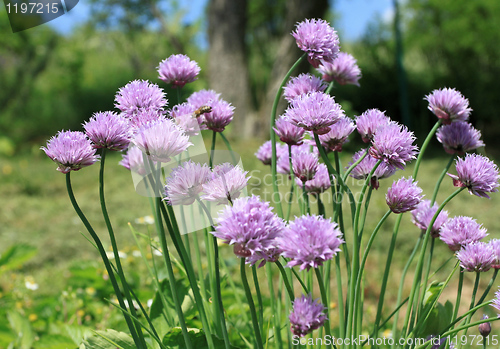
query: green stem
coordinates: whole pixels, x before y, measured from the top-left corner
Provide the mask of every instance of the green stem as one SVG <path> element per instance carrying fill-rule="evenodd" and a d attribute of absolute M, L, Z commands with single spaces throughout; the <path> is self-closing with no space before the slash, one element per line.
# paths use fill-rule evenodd
<path fill-rule="evenodd" d="M 355 281 L 358 277 L 359 269 L 359 252 L 360 247 L 359 234 L 359 223 L 361 207 L 364 200 L 364 196 L 367 188 L 376 169 L 381 164 L 382 160 L 378 160 L 365 181 L 360 193 L 359 201 L 356 207 L 353 230 L 353 253 L 351 269 L 351 274 L 349 296 L 349 304 L 346 337 L 351 339 L 351 336 L 356 337 L 355 329 L 356 325 L 356 318 L 358 310 L 356 306 L 356 296 Z"/>
<path fill-rule="evenodd" d="M 324 325 L 325 333 L 328 338 L 332 338 L 330 326 L 330 320 L 329 322 L 330 314 L 329 305 L 327 302 L 327 297 L 325 287 L 321 273 L 319 269 L 318 268 L 314 268 L 319 287 L 322 300 L 323 304 L 327 309 L 327 318 L 325 321 Z M 336 348 L 336 347 L 332 340 L 332 346 Z"/>
<path fill-rule="evenodd" d="M 430 205 L 432 207 L 436 199 L 437 195 L 438 192 L 443 179 L 445 177 L 455 158 L 455 154 L 453 154 L 449 160 L 446 166 L 442 172 L 436 183 L 434 191 L 432 197 Z"/>
<path fill-rule="evenodd" d="M 238 162 L 237 161 L 231 146 L 228 140 L 223 133 L 224 132 L 221 132 L 219 133 L 222 139 L 229 151 L 231 156 L 232 162 L 233 160 L 233 165 L 236 166 Z"/>
<path fill-rule="evenodd" d="M 275 263 L 278 268 L 279 269 L 284 281 L 285 287 L 287 290 L 290 300 L 292 300 L 295 298 L 293 290 L 288 277 L 285 271 L 283 266 L 279 260 L 278 259 Z"/>
<path fill-rule="evenodd" d="M 215 301 L 218 308 L 219 314 L 219 322 L 221 326 L 222 333 L 225 343 L 226 349 L 230 349 L 230 344 L 225 319 L 224 310 L 221 293 L 221 285 L 220 270 L 219 253 L 216 235 L 212 235 L 214 248 L 214 254 L 215 276 L 215 286 L 216 290 L 215 297 Z M 211 217 L 210 213 L 207 208 L 201 200 L 197 197 L 196 199 L 206 214 L 213 231 L 214 229 L 214 224 Z"/>
<path fill-rule="evenodd" d="M 66 184 L 69 197 L 74 209 L 94 241 L 104 263 L 120 306 L 124 315 L 125 320 L 137 347 L 146 349 L 146 344 L 143 338 L 142 341 L 137 333 L 137 329 L 131 319 L 126 313 L 126 307 L 119 287 L 112 268 L 103 246 L 98 236 L 87 219 L 77 202 L 73 192 L 70 178 L 71 172 L 66 173 Z"/>
<path fill-rule="evenodd" d="M 345 182 L 348 176 L 357 165 L 368 155 L 368 151 L 369 149 L 368 147 L 361 157 L 350 166 L 346 171 L 343 176 L 343 181 Z"/>
<path fill-rule="evenodd" d="M 276 310 L 282 308 L 277 308 L 277 299 L 275 296 L 273 280 L 273 270 L 270 263 L 266 263 L 266 273 L 269 290 L 270 295 L 269 299 L 271 307 L 272 316 L 273 320 L 274 332 L 276 338 L 275 343 L 277 349 L 281 349 L 283 347 L 283 343 L 281 334 L 280 321 L 280 312 Z"/>
<path fill-rule="evenodd" d="M 427 262 L 424 279 L 422 291 L 422 296 L 420 299 L 420 305 L 423 305 L 425 294 L 426 289 L 429 278 L 430 270 L 432 262 L 433 255 L 435 242 L 435 238 L 432 238 L 430 247 L 430 251 L 428 255 Z M 420 311 L 424 310 L 421 308 L 417 308 L 418 311 L 416 312 L 417 314 L 416 318 L 418 319 L 420 316 Z"/>
<path fill-rule="evenodd" d="M 276 209 L 278 216 L 283 217 L 283 211 L 281 205 L 278 185 L 277 180 L 277 163 L 276 140 L 276 134 L 273 129 L 275 124 L 277 109 L 283 88 L 294 70 L 296 69 L 306 56 L 308 54 L 304 53 L 294 64 L 287 73 L 281 83 L 276 94 L 273 104 L 271 113 L 270 132 L 270 136 L 272 147 L 272 160 L 271 164 L 273 193 L 272 201 L 276 203 Z"/>
<path fill-rule="evenodd" d="M 388 210 L 384 215 L 380 221 L 379 221 L 372 234 L 370 237 L 364 252 L 360 266 L 360 270 L 364 270 L 365 264 L 369 253 L 376 236 L 378 233 L 381 227 L 386 220 L 392 212 L 391 210 Z M 360 274 L 359 273 L 356 282 L 356 294 L 361 291 L 360 286 L 361 288 L 361 283 L 362 275 Z"/>
<path fill-rule="evenodd" d="M 452 321 L 455 321 L 457 318 L 460 305 L 462 292 L 463 286 L 464 276 L 464 272 L 463 268 L 460 268 L 459 281 L 458 285 L 457 296 L 455 304 L 454 312 L 453 314 Z"/>
<path fill-rule="evenodd" d="M 476 305 L 476 306 L 482 303 L 488 294 L 490 290 L 493 285 L 496 278 L 499 272 L 499 269 L 494 269 L 494 271 L 493 275 L 483 294 L 480 299 Z"/>
<path fill-rule="evenodd" d="M 101 209 L 109 235 L 115 259 L 116 266 L 117 272 L 120 278 L 124 292 L 126 298 L 129 305 L 131 305 L 133 301 L 126 281 L 123 269 L 121 262 L 114 232 L 108 213 L 105 201 L 104 188 L 104 174 L 106 154 L 107 154 L 107 149 L 103 147 L 101 155 L 101 160 L 99 176 L 99 193 Z M 137 317 L 135 308 L 131 306 L 130 309 L 131 314 L 135 317 Z M 140 328 L 138 328 L 137 331 L 138 336 L 143 340 L 143 336 L 142 332 Z"/>
<path fill-rule="evenodd" d="M 195 303 L 199 312 L 200 318 L 207 342 L 209 348 L 214 348 L 214 345 L 211 330 L 207 318 L 205 309 L 196 278 L 193 266 L 182 243 L 178 230 L 175 230 L 170 221 L 165 205 L 162 205 L 160 208 L 171 238 L 185 268 L 192 291 L 195 299 Z M 175 218 L 170 206 L 168 206 L 171 217 Z"/>
<path fill-rule="evenodd" d="M 249 305 L 252 321 L 253 327 L 255 334 L 256 347 L 259 349 L 263 349 L 263 343 L 262 339 L 258 320 L 255 307 L 252 296 L 250 288 L 248 282 L 245 269 L 245 258 L 241 258 L 240 266 L 241 276 L 242 281 L 247 299 Z"/>
<path fill-rule="evenodd" d="M 334 87 L 334 81 L 331 81 L 328 86 L 325 92 L 326 94 L 330 94 L 331 91 Z"/>
<path fill-rule="evenodd" d="M 416 293 L 418 289 L 420 281 L 426 249 L 428 241 L 431 236 L 430 232 L 435 221 L 440 213 L 448 202 L 466 188 L 461 187 L 454 192 L 441 204 L 431 220 L 425 233 L 424 239 L 417 264 L 416 269 L 415 275 L 410 294 L 409 305 L 406 314 L 403 329 L 403 335 L 405 335 L 408 327 L 411 312 Z"/>
<path fill-rule="evenodd" d="M 420 234 L 419 238 L 403 270 L 399 287 L 398 292 L 396 304 L 401 304 L 402 294 L 403 294 L 403 290 L 405 283 L 405 278 L 409 268 L 417 252 L 419 246 L 422 241 L 423 236 L 424 235 Z M 392 331 L 393 337 L 396 337 L 397 329 L 399 314 L 399 308 L 395 313 L 395 318 L 393 324 Z M 396 343 L 394 343 L 390 348 L 395 348 Z M 407 300 L 410 298 L 408 296 Z M 379 326 L 382 327 L 382 325 Z"/>
<path fill-rule="evenodd" d="M 175 308 L 177 313 L 184 338 L 187 348 L 193 348 L 187 329 L 185 322 L 184 316 L 178 295 L 176 282 L 173 270 L 167 243 L 164 229 L 163 224 L 159 224 L 160 230 L 159 232 L 160 236 L 160 241 L 162 248 L 163 252 L 162 254 L 164 258 L 171 291 L 174 302 Z M 160 206 L 162 205 L 161 197 L 156 197 L 156 219 L 160 220 L 161 214 Z"/>
<path fill-rule="evenodd" d="M 338 252 L 335 257 L 336 273 L 337 288 L 338 298 L 338 305 L 339 323 L 339 330 L 340 338 L 345 338 L 345 320 L 343 292 L 342 283 L 342 277 L 340 263 L 340 257 Z"/>
<path fill-rule="evenodd" d="M 480 278 L 481 272 L 476 272 L 476 274 L 474 286 L 470 304 L 469 311 L 474 308 L 476 294 L 478 289 Z M 466 319 L 464 325 L 466 325 L 470 323 L 473 313 L 470 313 Z M 467 336 L 467 333 L 468 329 L 465 329 L 464 334 L 464 336 Z M 460 342 L 457 349 L 459 349 L 463 346 L 461 344 Z"/>
<path fill-rule="evenodd" d="M 211 170 L 213 167 L 213 163 L 215 150 L 216 140 L 217 132 L 215 131 L 213 131 L 211 147 L 211 149 L 209 161 L 209 166 Z"/>
<path fill-rule="evenodd" d="M 290 214 L 291 212 L 291 208 L 293 196 L 295 181 L 295 179 L 293 175 L 292 164 L 292 148 L 290 144 L 288 144 L 289 165 L 290 172 L 289 179 L 291 180 L 290 195 L 290 199 L 288 205 L 288 209 L 287 214 L 286 221 L 289 221 Z"/>
<path fill-rule="evenodd" d="M 252 274 L 255 287 L 256 291 L 259 309 L 259 323 L 261 330 L 263 327 L 263 301 L 260 289 L 256 268 L 255 264 L 253 267 L 252 265 Z"/>
<path fill-rule="evenodd" d="M 425 152 L 429 144 L 438 128 L 441 124 L 442 123 L 442 119 L 438 119 L 438 120 L 427 136 L 422 146 L 419 154 L 416 161 L 413 173 L 413 179 L 416 180 L 416 179 L 421 161 L 422 161 L 423 155 Z"/>

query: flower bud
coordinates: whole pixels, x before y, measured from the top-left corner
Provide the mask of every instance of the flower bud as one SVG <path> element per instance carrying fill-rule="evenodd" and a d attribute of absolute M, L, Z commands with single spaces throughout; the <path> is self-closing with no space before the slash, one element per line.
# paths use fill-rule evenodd
<path fill-rule="evenodd" d="M 490 322 L 486 322 L 481 324 L 478 326 L 478 329 L 481 335 L 485 338 L 490 334 L 491 330 L 491 326 Z M 488 317 L 487 315 L 483 315 L 482 319 L 488 319 Z"/>

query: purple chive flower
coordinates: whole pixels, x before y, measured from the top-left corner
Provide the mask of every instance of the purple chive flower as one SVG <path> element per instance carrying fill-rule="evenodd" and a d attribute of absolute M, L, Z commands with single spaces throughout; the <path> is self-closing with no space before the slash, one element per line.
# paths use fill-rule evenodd
<path fill-rule="evenodd" d="M 412 222 L 425 233 L 427 230 L 432 219 L 437 211 L 439 207 L 437 203 L 434 203 L 432 207 L 430 205 L 431 200 L 422 200 L 412 212 Z M 446 210 L 442 210 L 438 215 L 430 231 L 431 236 L 435 238 L 439 236 L 443 225 L 448 219 L 448 213 Z"/>
<path fill-rule="evenodd" d="M 483 146 L 486 145 L 480 140 L 481 136 L 481 132 L 476 129 L 469 123 L 461 121 L 457 121 L 447 125 L 441 126 L 437 131 L 436 136 L 439 142 L 442 143 L 444 148 L 447 153 L 452 154 L 464 155 L 465 153 Z"/>
<path fill-rule="evenodd" d="M 130 146 L 126 154 L 122 154 L 122 160 L 118 163 L 127 169 L 140 175 L 145 175 L 146 173 L 144 166 L 143 154 L 141 150 L 135 146 Z"/>
<path fill-rule="evenodd" d="M 458 216 L 449 220 L 441 226 L 440 239 L 453 251 L 458 251 L 460 248 L 472 243 L 479 241 L 488 235 L 485 228 L 474 219 L 470 217 Z"/>
<path fill-rule="evenodd" d="M 258 151 L 254 154 L 257 158 L 259 160 L 265 165 L 271 165 L 272 157 L 272 144 L 270 140 L 266 141 L 263 145 L 259 147 Z M 276 143 L 277 160 L 278 159 L 284 154 L 288 154 L 287 146 L 284 145 L 280 143 Z"/>
<path fill-rule="evenodd" d="M 436 115 L 440 119 L 442 119 L 444 124 L 449 124 L 455 121 L 467 121 L 472 110 L 469 106 L 469 102 L 457 89 L 445 88 L 435 90 L 424 98 L 429 102 L 428 109 Z"/>
<path fill-rule="evenodd" d="M 142 151 L 152 158 L 150 160 L 162 162 L 169 162 L 171 158 L 185 151 L 192 143 L 189 142 L 189 138 L 180 127 L 175 124 L 171 119 L 165 119 L 147 123 L 138 130 L 132 142 Z"/>
<path fill-rule="evenodd" d="M 191 60 L 188 56 L 180 54 L 172 55 L 161 62 L 158 67 L 159 78 L 168 84 L 172 84 L 172 88 L 182 88 L 187 83 L 195 81 L 200 71 L 200 68 L 196 62 Z"/>
<path fill-rule="evenodd" d="M 121 114 L 128 119 L 133 133 L 136 133 L 139 128 L 150 122 L 165 119 L 165 116 L 161 110 L 160 111 L 144 109 L 141 108 L 131 115 L 126 113 Z"/>
<path fill-rule="evenodd" d="M 360 87 L 358 81 L 361 77 L 361 71 L 358 66 L 355 58 L 351 55 L 344 52 L 340 52 L 333 62 L 322 61 L 320 65 L 317 70 L 322 76 L 323 80 L 330 82 L 334 80 L 341 85 L 351 84 Z"/>
<path fill-rule="evenodd" d="M 303 138 L 305 131 L 303 128 L 294 125 L 280 117 L 275 123 L 275 127 L 273 129 L 280 139 L 283 142 L 290 145 L 301 145 L 303 142 Z"/>
<path fill-rule="evenodd" d="M 93 143 L 94 148 L 106 148 L 112 150 L 121 151 L 127 148 L 130 142 L 131 137 L 130 124 L 126 118 L 111 111 L 101 112 L 95 113 L 91 119 L 83 125 L 87 136 Z"/>
<path fill-rule="evenodd" d="M 181 127 L 188 136 L 197 136 L 200 132 L 200 126 L 198 118 L 197 119 L 194 113 L 195 111 L 195 107 L 188 103 L 183 103 L 173 107 L 169 114 L 170 118 L 172 118 L 179 127 Z"/>
<path fill-rule="evenodd" d="M 195 163 L 191 160 L 185 162 L 181 165 L 173 169 L 166 180 L 165 190 L 166 196 L 165 200 L 171 205 L 191 205 L 197 198 L 203 189 L 202 185 L 210 179 L 211 175 L 211 171 L 207 164 Z"/>
<path fill-rule="evenodd" d="M 317 155 L 310 153 L 301 153 L 294 157 L 292 153 L 292 168 L 294 175 L 298 178 L 304 183 L 312 179 L 316 173 L 319 165 Z"/>
<path fill-rule="evenodd" d="M 384 114 L 386 113 L 376 109 L 367 110 L 355 119 L 356 127 L 362 138 L 365 143 L 369 143 L 372 139 L 376 131 L 381 127 L 388 125 L 391 121 L 389 117 Z"/>
<path fill-rule="evenodd" d="M 465 271 L 472 272 L 485 272 L 489 270 L 495 262 L 496 258 L 495 253 L 490 245 L 486 243 L 482 242 L 475 242 L 466 245 L 459 250 L 456 254 L 461 266 Z"/>
<path fill-rule="evenodd" d="M 71 171 L 77 171 L 84 167 L 92 165 L 99 159 L 99 155 L 96 155 L 96 149 L 92 146 L 91 142 L 83 132 L 75 131 L 59 131 L 56 135 L 49 139 L 45 147 L 39 148 L 44 151 L 48 157 L 58 164 L 57 170 L 63 173 L 68 173 Z"/>
<path fill-rule="evenodd" d="M 500 240 L 498 239 L 491 239 L 488 243 L 492 248 L 495 254 L 496 259 L 492 267 L 496 269 L 500 269 Z"/>
<path fill-rule="evenodd" d="M 330 151 L 342 151 L 342 147 L 348 140 L 349 135 L 353 132 L 356 127 L 353 122 L 349 117 L 342 116 L 339 121 L 330 127 L 330 131 L 327 133 L 319 136 L 319 138 L 323 147 Z"/>
<path fill-rule="evenodd" d="M 311 293 L 307 296 L 303 295 L 299 298 L 296 298 L 293 302 L 293 308 L 289 316 L 289 320 L 291 325 L 291 330 L 294 335 L 301 337 L 303 337 L 322 326 L 327 319 L 326 310 L 328 309 L 317 299 L 313 301 Z"/>
<path fill-rule="evenodd" d="M 305 182 L 305 189 L 308 194 L 318 195 L 331 187 L 331 183 L 330 179 L 326 165 L 322 163 L 318 165 L 318 168 L 313 178 Z M 302 188 L 303 182 L 298 178 L 296 178 L 296 184 Z"/>
<path fill-rule="evenodd" d="M 301 74 L 297 77 L 292 77 L 288 82 L 284 88 L 283 97 L 289 102 L 298 97 L 307 94 L 311 92 L 324 92 L 327 86 L 322 79 L 317 77 L 310 74 Z"/>
<path fill-rule="evenodd" d="M 214 167 L 211 180 L 203 185 L 203 190 L 205 194 L 201 196 L 203 200 L 212 201 L 218 204 L 227 204 L 240 196 L 241 192 L 247 185 L 250 177 L 246 177 L 249 171 L 244 171 L 241 167 L 233 165 L 229 163 L 224 163 Z"/>
<path fill-rule="evenodd" d="M 406 126 L 400 125 L 395 122 L 392 122 L 387 125 L 377 130 L 372 140 L 372 146 L 369 150 L 370 155 L 378 160 L 381 159 L 386 163 L 394 166 L 400 169 L 404 169 L 404 165 L 408 162 L 416 158 L 417 148 L 413 143 L 415 139 L 413 132 L 409 131 Z"/>
<path fill-rule="evenodd" d="M 281 154 L 281 155 L 277 160 L 277 172 L 283 174 L 290 174 L 290 164 L 288 147 L 284 146 L 285 150 Z M 292 154 L 292 160 L 301 154 L 305 153 L 306 154 L 313 153 L 317 157 L 319 156 L 319 152 L 317 148 L 305 143 L 299 146 L 292 146 L 291 150 Z"/>
<path fill-rule="evenodd" d="M 500 312 L 500 286 L 497 292 L 495 292 L 495 297 L 492 301 L 491 306 L 498 312 Z M 500 314 L 496 314 L 498 315 L 499 318 L 500 316 Z"/>
<path fill-rule="evenodd" d="M 361 180 L 366 180 L 366 179 L 377 162 L 378 161 L 369 154 L 367 154 L 359 164 L 351 171 L 350 176 L 356 179 Z M 375 189 L 379 189 L 379 179 L 387 178 L 391 176 L 395 173 L 397 169 L 393 166 L 382 162 L 376 169 L 372 177 L 369 185 Z M 351 161 L 349 163 L 347 168 L 349 167 L 362 157 L 365 152 L 366 154 L 367 149 L 362 149 L 354 154 Z"/>
<path fill-rule="evenodd" d="M 204 123 L 208 129 L 217 132 L 222 132 L 228 124 L 232 121 L 234 113 L 234 107 L 229 103 L 223 100 L 219 99 L 219 100 L 206 104 L 212 108 L 211 112 L 205 113 L 204 116 L 205 121 Z"/>
<path fill-rule="evenodd" d="M 227 206 L 219 213 L 215 230 L 212 234 L 218 238 L 222 239 L 225 244 L 234 245 L 235 254 L 239 257 L 247 258 L 253 255 L 257 255 L 264 259 L 268 256 L 267 252 L 275 250 L 277 246 L 276 239 L 282 232 L 285 226 L 283 220 L 274 214 L 268 202 L 262 202 L 257 195 L 250 197 L 244 197 L 234 200 L 233 206 Z"/>
<path fill-rule="evenodd" d="M 309 62 L 314 68 L 318 68 L 321 60 L 331 62 L 337 57 L 339 50 L 339 40 L 336 31 L 331 27 L 329 23 L 321 19 L 307 19 L 304 21 L 297 23 L 295 32 L 292 32 L 292 36 L 296 39 L 296 43 L 301 50 L 307 53 Z"/>
<path fill-rule="evenodd" d="M 333 97 L 321 92 L 314 92 L 298 97 L 292 101 L 289 107 L 282 118 L 297 126 L 304 128 L 305 130 L 312 131 L 319 135 L 327 133 L 330 129 L 330 126 L 340 120 L 340 118 L 344 116 L 344 112 L 339 104 L 335 103 Z"/>
<path fill-rule="evenodd" d="M 497 192 L 499 175 L 498 166 L 486 157 L 476 154 L 466 154 L 465 159 L 459 158 L 456 161 L 456 167 L 457 175 L 448 174 L 453 180 L 453 185 L 457 187 L 466 187 L 471 195 L 472 194 L 481 197 L 490 198 L 486 193 Z"/>
<path fill-rule="evenodd" d="M 201 90 L 191 94 L 187 99 L 187 103 L 191 104 L 192 105 L 197 109 L 203 106 L 207 106 L 212 104 L 211 103 L 220 99 L 221 94 L 217 93 L 213 90 Z"/>
<path fill-rule="evenodd" d="M 488 337 L 488 336 L 491 332 L 491 326 L 490 322 L 484 322 L 486 323 L 482 323 L 478 326 L 478 330 L 481 335 L 484 338 Z M 487 315 L 483 314 L 482 320 L 489 319 L 489 318 Z"/>
<path fill-rule="evenodd" d="M 402 213 L 414 210 L 421 201 L 423 196 L 421 195 L 422 189 L 417 186 L 417 182 L 414 182 L 413 178 L 409 177 L 408 179 L 402 178 L 397 181 L 394 181 L 392 186 L 388 190 L 386 197 L 386 202 L 392 212 L 397 213 Z"/>
<path fill-rule="evenodd" d="M 338 228 L 337 224 L 320 216 L 314 216 L 307 215 L 296 218 L 293 222 L 290 222 L 288 226 L 284 231 L 281 237 L 278 238 L 278 245 L 282 250 L 282 256 L 286 258 L 291 258 L 286 267 L 300 266 L 300 270 L 315 268 L 322 265 L 326 261 L 332 259 L 340 250 L 339 246 L 343 243 L 342 234 Z"/>
<path fill-rule="evenodd" d="M 135 115 L 141 109 L 154 112 L 161 112 L 168 102 L 162 89 L 146 80 L 134 80 L 118 90 L 118 92 L 115 96 L 115 106 L 120 110 L 129 116 Z"/>

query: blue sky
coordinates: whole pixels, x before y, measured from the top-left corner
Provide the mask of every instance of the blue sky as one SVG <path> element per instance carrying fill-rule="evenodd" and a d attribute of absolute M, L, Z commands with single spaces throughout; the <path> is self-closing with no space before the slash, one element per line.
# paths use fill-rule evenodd
<path fill-rule="evenodd" d="M 353 40 L 359 38 L 364 32 L 368 24 L 377 17 L 384 19 L 390 18 L 392 11 L 392 0 L 335 0 L 335 11 L 341 16 L 334 25 L 341 34 L 341 40 Z M 77 6 L 68 13 L 50 22 L 49 25 L 61 32 L 69 32 L 76 25 L 87 19 L 89 15 L 89 9 L 84 0 L 80 0 Z M 190 3 L 191 9 L 186 11 L 185 21 L 189 23 L 202 15 L 207 0 L 192 0 L 183 4 Z"/>

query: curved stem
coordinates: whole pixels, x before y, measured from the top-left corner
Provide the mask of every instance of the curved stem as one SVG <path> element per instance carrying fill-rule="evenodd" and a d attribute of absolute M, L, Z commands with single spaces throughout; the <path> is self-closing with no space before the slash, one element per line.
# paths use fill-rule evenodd
<path fill-rule="evenodd" d="M 66 185 L 69 197 L 74 209 L 94 241 L 97 247 L 103 261 L 117 298 L 123 313 L 126 322 L 136 345 L 140 348 L 146 349 L 146 344 L 143 339 L 142 342 L 137 334 L 137 330 L 132 321 L 126 312 L 126 307 L 112 268 L 103 246 L 98 236 L 87 219 L 77 202 L 72 189 L 71 180 L 71 172 L 66 173 Z"/>
<path fill-rule="evenodd" d="M 277 164 L 276 141 L 276 134 L 273 129 L 275 124 L 276 116 L 277 109 L 282 90 L 288 79 L 292 73 L 298 66 L 306 56 L 305 52 L 294 64 L 287 73 L 281 83 L 275 97 L 273 104 L 271 113 L 270 132 L 270 136 L 272 147 L 272 159 L 271 166 L 272 178 L 273 196 L 272 200 L 276 203 L 276 208 L 278 216 L 283 217 L 283 213 L 280 200 L 279 199 L 279 190 L 277 180 Z"/>
<path fill-rule="evenodd" d="M 423 236 L 421 233 L 420 236 L 416 243 L 414 248 L 403 270 L 399 287 L 398 292 L 396 304 L 400 304 L 401 302 L 404 284 L 405 284 L 405 278 L 409 268 L 416 254 L 421 242 L 422 242 Z M 396 337 L 397 329 L 399 314 L 399 309 L 395 312 L 395 316 L 393 324 L 392 332 L 394 337 Z M 395 342 L 391 347 L 392 348 L 396 347 L 395 346 Z M 409 298 L 408 296 L 407 301 Z"/>
<path fill-rule="evenodd" d="M 295 298 L 293 290 L 288 277 L 285 271 L 283 266 L 279 260 L 278 259 L 275 263 L 277 266 L 279 270 L 282 275 L 284 281 L 285 287 L 286 288 L 289 295 L 290 300 L 292 300 Z"/>
<path fill-rule="evenodd" d="M 219 313 L 219 320 L 226 348 L 226 349 L 230 349 L 230 344 L 228 335 L 227 330 L 221 293 L 220 263 L 219 258 L 219 251 L 216 237 L 212 234 L 214 249 L 214 254 L 215 276 L 215 289 L 216 287 L 215 301 L 217 305 Z M 212 219 L 210 213 L 204 203 L 203 203 L 198 196 L 196 199 L 206 214 L 211 226 L 212 230 L 214 230 L 214 224 Z"/>
<path fill-rule="evenodd" d="M 496 269 L 495 267 L 493 275 L 488 284 L 480 299 L 476 305 L 476 306 L 482 303 L 488 294 L 490 290 L 493 285 L 496 278 L 499 272 L 499 269 Z"/>
<path fill-rule="evenodd" d="M 104 177 L 105 161 L 107 152 L 107 148 L 103 148 L 101 155 L 101 161 L 99 175 L 99 194 L 101 209 L 103 215 L 110 239 L 115 260 L 117 272 L 121 280 L 122 285 L 125 296 L 129 305 L 133 303 L 129 288 L 128 288 L 120 258 L 115 236 L 110 219 L 108 213 L 105 201 L 104 188 Z M 131 306 L 129 308 L 132 316 L 137 317 L 135 307 Z M 137 329 L 137 333 L 139 337 L 143 337 L 141 329 Z"/>
<path fill-rule="evenodd" d="M 324 324 L 325 333 L 328 338 L 332 338 L 330 326 L 330 320 L 329 322 L 330 315 L 329 306 L 327 301 L 327 297 L 325 287 L 321 273 L 318 268 L 314 268 L 315 272 L 318 282 L 320 290 L 322 301 L 324 305 L 327 309 L 327 318 Z M 332 340 L 332 346 L 336 348 L 336 347 Z"/>
<path fill-rule="evenodd" d="M 357 165 L 368 155 L 368 152 L 369 148 L 367 148 L 363 155 L 348 168 L 342 177 L 344 182 L 345 182 L 348 176 Z"/>
<path fill-rule="evenodd" d="M 476 294 L 478 289 L 480 278 L 481 272 L 476 272 L 476 274 L 474 286 L 471 299 L 469 310 L 473 309 L 474 307 Z M 470 323 L 473 313 L 471 312 L 466 319 L 464 325 L 466 325 Z M 468 331 L 467 327 L 464 332 L 464 336 L 468 335 L 467 334 L 467 329 Z M 458 349 L 462 348 L 461 342 L 458 346 Z"/>
<path fill-rule="evenodd" d="M 212 140 L 210 156 L 209 161 L 209 166 L 211 170 L 213 168 L 213 164 L 215 149 L 216 140 L 217 132 L 215 131 L 213 131 Z"/>
<path fill-rule="evenodd" d="M 159 233 L 162 238 L 160 238 L 160 242 L 162 247 L 163 252 L 162 254 L 164 258 L 168 276 L 170 286 L 170 290 L 173 298 L 175 307 L 186 345 L 189 348 L 193 348 L 190 339 L 185 322 L 184 316 L 180 301 L 178 295 L 177 290 L 177 286 L 173 270 L 167 243 L 166 241 L 164 227 L 160 222 L 159 226 L 160 230 Z M 161 215 L 161 211 L 160 207 L 162 204 L 161 197 L 156 197 L 156 219 L 160 219 Z"/>
<path fill-rule="evenodd" d="M 421 161 L 422 161 L 423 155 L 425 152 L 430 142 L 438 128 L 441 124 L 442 123 L 442 119 L 438 119 L 438 120 L 427 136 L 422 146 L 419 154 L 416 161 L 413 173 L 413 179 L 416 180 L 416 179 Z"/>
<path fill-rule="evenodd" d="M 237 165 L 238 162 L 237 161 L 232 148 L 228 140 L 223 133 L 224 132 L 221 132 L 219 133 L 223 141 L 228 149 L 228 150 L 230 153 L 232 161 L 234 166 Z"/>
<path fill-rule="evenodd" d="M 353 253 L 351 271 L 350 287 L 348 295 L 349 295 L 349 304 L 346 337 L 350 338 L 351 336 L 356 337 L 355 329 L 356 325 L 356 319 L 358 310 L 356 306 L 356 296 L 355 281 L 358 277 L 359 269 L 359 251 L 360 247 L 359 234 L 359 223 L 361 207 L 364 200 L 364 196 L 373 174 L 382 161 L 383 160 L 378 160 L 365 181 L 360 193 L 359 201 L 358 201 L 355 213 L 353 232 Z"/>
<path fill-rule="evenodd" d="M 258 320 L 255 307 L 252 296 L 250 288 L 248 282 L 245 269 L 245 258 L 241 258 L 240 266 L 241 276 L 242 281 L 247 299 L 249 306 L 252 320 L 253 328 L 255 332 L 255 336 L 256 346 L 259 349 L 263 349 L 263 343 L 262 339 Z"/>
<path fill-rule="evenodd" d="M 326 90 L 325 91 L 326 94 L 330 94 L 331 91 L 334 87 L 334 81 L 331 81 L 328 86 Z"/>
<path fill-rule="evenodd" d="M 259 311 L 259 324 L 262 330 L 263 322 L 263 301 L 260 289 L 256 267 L 254 264 L 251 268 L 252 268 L 252 274 L 258 301 Z"/>
<path fill-rule="evenodd" d="M 455 304 L 454 312 L 453 314 L 452 321 L 455 321 L 457 318 L 460 304 L 464 278 L 464 272 L 463 268 L 460 268 L 459 281 L 458 285 L 457 296 Z"/>
<path fill-rule="evenodd" d="M 449 160 L 446 166 L 442 172 L 436 183 L 434 191 L 432 197 L 430 205 L 432 207 L 436 199 L 437 195 L 438 192 L 443 179 L 445 177 L 455 158 L 455 154 L 453 154 Z"/>
<path fill-rule="evenodd" d="M 426 249 L 428 241 L 431 236 L 430 232 L 435 221 L 440 213 L 448 202 L 466 188 L 461 187 L 454 192 L 441 204 L 431 220 L 425 233 L 424 240 L 421 249 L 418 262 L 416 268 L 415 276 L 410 294 L 410 297 L 403 327 L 402 335 L 406 335 L 406 331 L 408 327 L 413 304 L 415 297 L 420 281 Z"/>

